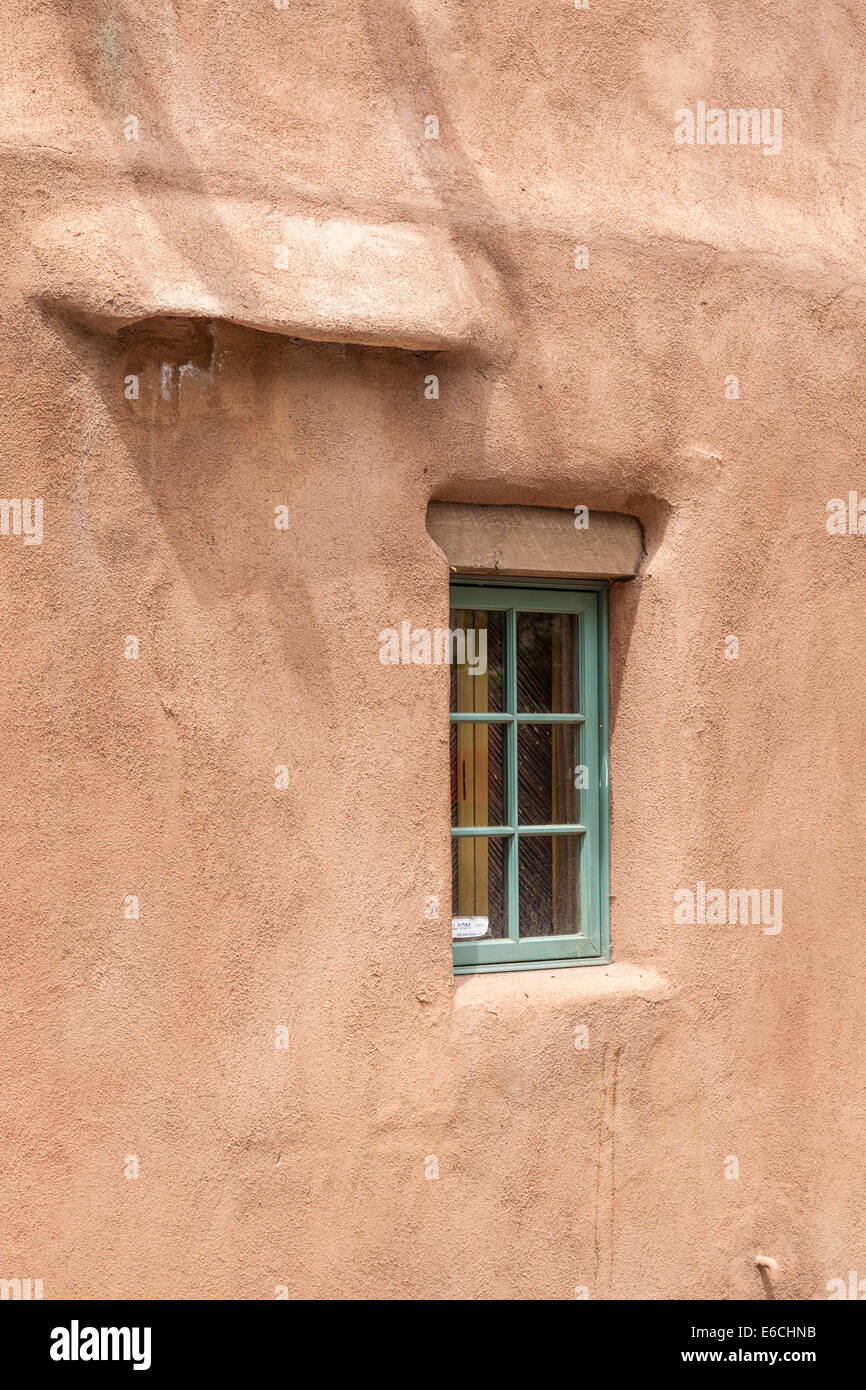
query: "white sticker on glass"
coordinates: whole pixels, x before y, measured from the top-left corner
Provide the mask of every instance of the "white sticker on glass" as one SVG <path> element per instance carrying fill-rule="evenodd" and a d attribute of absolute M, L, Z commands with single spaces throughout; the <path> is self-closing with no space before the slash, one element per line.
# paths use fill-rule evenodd
<path fill-rule="evenodd" d="M 476 939 L 486 935 L 489 928 L 489 918 L 485 916 L 452 917 L 452 939 Z"/>

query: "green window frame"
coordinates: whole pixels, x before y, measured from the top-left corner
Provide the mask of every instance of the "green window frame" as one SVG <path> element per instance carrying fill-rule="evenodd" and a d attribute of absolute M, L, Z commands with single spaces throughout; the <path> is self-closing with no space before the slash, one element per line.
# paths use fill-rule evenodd
<path fill-rule="evenodd" d="M 504 766 L 502 777 L 503 825 L 452 825 L 452 839 L 496 837 L 504 841 L 502 880 L 506 934 L 495 939 L 453 940 L 454 974 L 482 973 L 607 963 L 610 959 L 609 914 L 609 779 L 608 740 L 607 586 L 539 587 L 516 580 L 495 583 L 460 580 L 451 584 L 451 609 L 501 612 L 503 668 L 501 710 L 451 711 L 450 724 L 499 724 Z M 580 791 L 579 822 L 542 825 L 521 823 L 519 803 L 518 734 L 523 725 L 541 725 L 572 724 L 578 732 L 579 764 L 586 769 L 586 784 Z M 574 893 L 579 906 L 574 932 L 520 937 L 520 853 L 527 836 L 568 836 L 576 844 L 580 882 Z M 575 670 L 573 712 L 518 711 L 518 614 L 532 614 L 574 614 Z M 487 780 L 486 738 L 483 764 Z"/>

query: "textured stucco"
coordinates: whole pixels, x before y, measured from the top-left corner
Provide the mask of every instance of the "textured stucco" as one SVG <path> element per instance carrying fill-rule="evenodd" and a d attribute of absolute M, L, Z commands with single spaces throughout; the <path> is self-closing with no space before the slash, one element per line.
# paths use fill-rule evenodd
<path fill-rule="evenodd" d="M 47 1297 L 314 1297 L 513 1298 L 764 1298 L 755 1254 L 777 1259 L 779 1298 L 824 1298 L 827 1280 L 866 1268 L 864 1205 L 864 540 L 826 533 L 826 501 L 865 488 L 864 27 L 857 5 L 690 0 L 488 1 L 306 0 L 256 4 L 6 0 L 2 27 L 0 496 L 44 498 L 43 544 L 0 536 L 2 956 L 0 960 L 0 1277 L 42 1276 Z M 430 499 L 628 511 L 643 523 L 648 558 L 611 596 L 612 966 L 453 979 L 448 924 L 450 873 L 446 670 L 379 665 L 377 632 L 394 624 L 445 625 L 448 566 L 424 527 Z M 699 102 L 783 110 L 782 152 L 674 145 L 674 110 Z M 674 891 L 697 883 L 783 889 L 784 930 L 675 925 Z"/>

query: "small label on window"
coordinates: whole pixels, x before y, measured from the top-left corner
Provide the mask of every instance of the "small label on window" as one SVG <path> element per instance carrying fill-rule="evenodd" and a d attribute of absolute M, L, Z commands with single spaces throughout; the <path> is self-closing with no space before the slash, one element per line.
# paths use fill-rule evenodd
<path fill-rule="evenodd" d="M 452 939 L 476 939 L 486 935 L 489 928 L 489 918 L 485 916 L 469 916 L 465 917 L 452 917 Z"/>

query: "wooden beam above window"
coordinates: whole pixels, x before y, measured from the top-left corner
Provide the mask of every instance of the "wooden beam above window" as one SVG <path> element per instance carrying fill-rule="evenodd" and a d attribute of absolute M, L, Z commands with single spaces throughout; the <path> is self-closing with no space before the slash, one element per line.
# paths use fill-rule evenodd
<path fill-rule="evenodd" d="M 636 518 L 625 514 L 590 510 L 587 524 L 576 526 L 574 522 L 587 520 L 568 510 L 540 507 L 431 502 L 427 514 L 427 531 L 445 553 L 451 572 L 470 575 L 610 580 L 634 577 L 644 553 L 641 526 Z"/>

